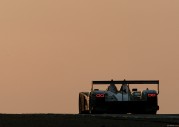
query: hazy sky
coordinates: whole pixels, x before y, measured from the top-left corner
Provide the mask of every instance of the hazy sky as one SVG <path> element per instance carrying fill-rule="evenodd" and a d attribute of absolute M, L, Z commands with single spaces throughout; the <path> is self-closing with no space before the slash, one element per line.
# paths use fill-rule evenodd
<path fill-rule="evenodd" d="M 0 105 L 0 113 L 78 113 L 78 93 L 82 91 L 89 91 L 90 89 L 92 80 L 107 80 L 114 79 L 121 80 L 125 79 L 136 80 L 150 80 L 155 79 L 160 80 L 160 86 L 159 103 L 160 109 L 158 113 L 179 113 L 179 98 L 178 94 L 179 86 L 179 10 L 179 0 L 151 0 L 147 1 L 141 0 L 51 0 L 0 0 Z"/>

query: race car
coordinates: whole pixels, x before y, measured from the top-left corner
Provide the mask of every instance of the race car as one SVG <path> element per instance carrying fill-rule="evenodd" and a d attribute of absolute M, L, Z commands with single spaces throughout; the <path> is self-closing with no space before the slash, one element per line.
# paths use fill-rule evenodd
<path fill-rule="evenodd" d="M 92 81 L 92 85 L 91 90 L 90 92 L 80 92 L 79 95 L 79 114 L 83 114 L 87 113 L 96 114 L 107 113 L 114 114 L 124 114 L 128 113 L 135 114 L 156 114 L 159 109 L 158 103 L 159 85 L 159 80 L 118 80 L 120 81 L 114 80 L 111 80 L 107 81 Z M 149 84 L 158 85 L 154 87 L 158 90 L 146 88 L 142 89 L 145 83 L 145 85 Z M 143 90 L 138 90 L 137 88 L 129 89 L 134 85 L 140 85 L 139 89 Z"/>

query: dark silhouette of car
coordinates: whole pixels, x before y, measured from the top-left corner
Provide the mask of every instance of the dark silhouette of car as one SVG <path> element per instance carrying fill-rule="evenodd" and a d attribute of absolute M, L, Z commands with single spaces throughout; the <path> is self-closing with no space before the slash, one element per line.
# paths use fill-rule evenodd
<path fill-rule="evenodd" d="M 79 95 L 79 114 L 84 114 L 88 113 L 95 114 L 105 113 L 116 114 L 124 114 L 128 113 L 137 114 L 156 114 L 159 109 L 158 103 L 159 85 L 159 80 L 121 80 L 117 81 L 111 80 L 109 81 L 92 81 L 92 85 L 91 90 L 90 92 L 80 92 Z M 137 88 L 133 88 L 131 92 L 130 87 L 134 84 L 138 85 L 143 84 L 153 84 L 157 85 L 156 90 L 146 88 L 141 91 L 140 92 Z M 93 87 L 100 86 L 106 87 L 106 89 L 105 90 L 101 89 L 97 89 Z"/>

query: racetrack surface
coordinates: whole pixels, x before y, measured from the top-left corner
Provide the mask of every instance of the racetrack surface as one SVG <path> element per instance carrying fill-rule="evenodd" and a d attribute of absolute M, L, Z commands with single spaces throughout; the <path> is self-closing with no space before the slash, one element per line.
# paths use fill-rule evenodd
<path fill-rule="evenodd" d="M 179 114 L 167 114 L 147 115 L 142 115 L 122 114 L 73 114 L 0 114 L 0 127 L 179 127 Z"/>

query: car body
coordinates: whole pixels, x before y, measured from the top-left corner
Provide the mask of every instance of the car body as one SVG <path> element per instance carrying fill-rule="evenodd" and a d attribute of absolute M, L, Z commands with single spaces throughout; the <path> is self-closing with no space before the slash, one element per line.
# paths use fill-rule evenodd
<path fill-rule="evenodd" d="M 156 114 L 159 109 L 158 103 L 159 85 L 159 80 L 121 80 L 113 81 L 115 80 L 111 80 L 109 81 L 92 81 L 92 87 L 90 92 L 80 92 L 79 95 L 79 112 L 80 114 L 87 113 L 119 113 L 124 114 L 128 113 L 137 114 Z M 141 91 L 137 90 L 137 88 L 132 89 L 132 92 L 130 88 L 133 84 L 141 85 L 148 84 L 157 84 L 157 90 L 147 88 Z M 94 86 L 101 86 L 99 85 L 107 86 L 107 89 L 103 90 L 99 89 L 95 89 Z M 117 87 L 115 86 L 120 85 L 120 90 L 116 89 Z M 110 89 L 111 85 L 114 89 Z"/>

